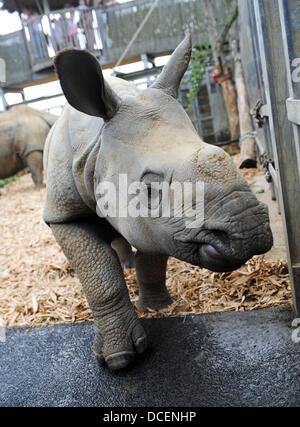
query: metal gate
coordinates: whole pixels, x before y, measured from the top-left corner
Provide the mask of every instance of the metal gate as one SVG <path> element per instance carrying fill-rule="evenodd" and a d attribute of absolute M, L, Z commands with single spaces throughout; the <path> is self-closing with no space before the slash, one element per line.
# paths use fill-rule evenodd
<path fill-rule="evenodd" d="M 257 122 L 257 130 L 256 134 L 258 150 L 266 171 L 266 177 L 272 184 L 274 191 L 274 195 L 278 200 L 282 216 L 285 233 L 291 282 L 293 292 L 295 312 L 300 316 L 300 4 L 299 0 L 239 0 L 241 27 L 241 49 L 243 65 L 250 102 Z"/>

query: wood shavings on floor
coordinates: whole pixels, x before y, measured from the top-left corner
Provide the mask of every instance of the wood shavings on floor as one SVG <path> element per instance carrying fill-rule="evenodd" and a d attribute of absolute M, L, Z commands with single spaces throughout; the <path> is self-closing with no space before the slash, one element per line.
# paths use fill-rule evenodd
<path fill-rule="evenodd" d="M 248 169 L 239 169 L 247 181 L 249 185 L 251 185 L 253 181 L 253 178 L 258 175 L 262 175 L 264 174 L 262 170 L 255 168 L 252 168 Z M 241 156 L 242 155 L 238 154 L 232 157 L 232 158 L 237 168 L 239 168 L 239 166 L 241 163 Z"/>
<path fill-rule="evenodd" d="M 15 182 L 0 190 L 0 207 L 1 211 L 0 234 L 0 320 L 8 326 L 32 326 L 59 323 L 67 323 L 91 321 L 92 317 L 80 284 L 58 245 L 55 241 L 50 230 L 43 222 L 42 217 L 45 189 L 38 191 L 34 190 L 30 175 L 23 175 Z M 243 268 L 230 274 L 216 274 L 170 258 L 167 276 L 167 285 L 174 302 L 169 308 L 160 312 L 138 313 L 142 317 L 183 316 L 187 315 L 220 311 L 243 311 L 285 305 L 292 301 L 287 268 L 283 261 L 265 262 L 262 256 L 251 260 Z M 132 302 L 136 305 L 138 297 L 138 289 L 134 270 L 127 270 L 125 276 Z"/>

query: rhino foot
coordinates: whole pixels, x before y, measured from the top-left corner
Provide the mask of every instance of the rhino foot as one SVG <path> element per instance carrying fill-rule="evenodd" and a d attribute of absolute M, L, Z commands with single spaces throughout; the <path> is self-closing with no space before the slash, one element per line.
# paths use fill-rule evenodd
<path fill-rule="evenodd" d="M 102 366 L 107 365 L 112 371 L 116 371 L 127 368 L 134 360 L 136 353 L 141 354 L 147 349 L 147 337 L 143 327 L 139 322 L 132 328 L 122 332 L 123 342 L 113 340 L 109 340 L 109 336 L 104 338 L 98 332 L 95 337 L 94 346 L 93 350 L 98 362 Z"/>
<path fill-rule="evenodd" d="M 166 269 L 168 257 L 166 256 L 155 256 L 142 253 L 138 251 L 135 258 L 137 279 L 139 286 L 139 295 L 138 310 L 144 310 L 146 313 L 148 309 L 156 310 L 160 310 L 167 307 L 172 304 L 173 301 L 166 287 Z"/>
<path fill-rule="evenodd" d="M 51 228 L 57 241 L 61 246 L 66 256 L 81 280 L 86 297 L 93 314 L 95 331 L 94 351 L 100 363 L 105 362 L 110 369 L 117 370 L 126 368 L 135 358 L 136 353 L 142 353 L 146 350 L 147 344 L 146 334 L 142 326 L 134 308 L 130 301 L 127 287 L 118 257 L 115 251 L 102 239 L 103 235 L 107 235 L 110 230 L 103 231 L 99 225 L 99 219 L 95 217 L 68 223 L 51 224 Z"/>
<path fill-rule="evenodd" d="M 145 295 L 141 294 L 139 298 L 138 307 L 137 307 L 139 311 L 142 310 L 146 312 L 150 309 L 158 311 L 168 307 L 169 306 L 173 303 L 173 300 L 167 291 L 160 294 L 152 295 L 151 294 Z"/>

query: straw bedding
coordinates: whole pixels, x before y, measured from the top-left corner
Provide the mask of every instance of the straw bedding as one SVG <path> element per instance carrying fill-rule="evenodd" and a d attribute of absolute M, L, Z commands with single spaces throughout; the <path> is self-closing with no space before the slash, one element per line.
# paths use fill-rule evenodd
<path fill-rule="evenodd" d="M 47 324 L 91 321 L 92 317 L 79 282 L 59 247 L 56 243 L 49 228 L 41 220 L 45 190 L 34 191 L 30 175 L 23 175 L 15 182 L 0 190 L 0 207 L 1 211 L 0 234 L 0 320 L 8 326 L 31 326 Z M 186 316 L 184 315 L 222 311 L 244 311 L 288 304 L 291 299 L 287 267 L 283 261 L 267 262 L 261 257 L 256 257 L 248 262 L 243 268 L 230 274 L 216 274 L 170 258 L 167 276 L 167 285 L 174 302 L 168 309 L 158 312 L 138 313 L 142 317 Z M 134 270 L 127 270 L 125 276 L 132 302 L 136 304 L 138 297 L 138 289 Z M 246 171 L 249 182 L 257 171 Z"/>

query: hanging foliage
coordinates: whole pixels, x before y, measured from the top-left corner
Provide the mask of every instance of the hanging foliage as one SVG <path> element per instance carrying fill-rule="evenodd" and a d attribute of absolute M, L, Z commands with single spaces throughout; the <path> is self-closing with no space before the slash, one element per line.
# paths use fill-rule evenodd
<path fill-rule="evenodd" d="M 200 48 L 192 48 L 192 54 L 190 64 L 190 73 L 188 78 L 188 82 L 190 86 L 190 91 L 187 95 L 188 100 L 189 104 L 188 109 L 192 112 L 194 100 L 196 97 L 199 91 L 208 66 L 210 65 L 212 52 L 209 43 Z"/>

